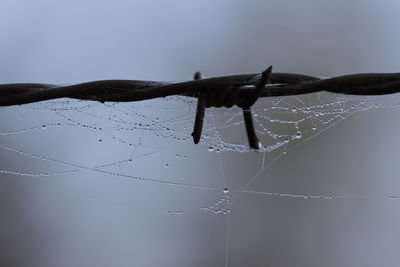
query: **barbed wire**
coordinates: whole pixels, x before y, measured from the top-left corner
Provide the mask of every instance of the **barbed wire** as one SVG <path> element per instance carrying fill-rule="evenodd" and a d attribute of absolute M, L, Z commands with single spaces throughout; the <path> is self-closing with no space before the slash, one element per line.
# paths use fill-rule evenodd
<path fill-rule="evenodd" d="M 195 145 L 200 141 L 205 110 L 208 107 L 225 107 L 229 108 L 235 105 L 242 108 L 243 112 L 246 130 L 250 147 L 258 150 L 262 146 L 256 135 L 253 124 L 251 108 L 260 97 L 272 97 L 307 94 L 323 91 L 334 93 L 356 95 L 376 95 L 391 94 L 400 92 L 400 73 L 369 73 L 345 75 L 329 78 L 323 78 L 306 75 L 290 73 L 272 73 L 272 65 L 260 74 L 249 74 L 218 77 L 204 79 L 199 72 L 195 74 L 194 80 L 183 82 L 146 81 L 138 80 L 106 80 L 89 82 L 66 86 L 62 85 L 32 83 L 0 84 L 0 106 L 8 106 L 25 104 L 47 100 L 62 98 L 71 98 L 103 102 L 128 102 L 145 100 L 174 95 L 179 95 L 198 98 L 197 111 L 192 135 Z"/>

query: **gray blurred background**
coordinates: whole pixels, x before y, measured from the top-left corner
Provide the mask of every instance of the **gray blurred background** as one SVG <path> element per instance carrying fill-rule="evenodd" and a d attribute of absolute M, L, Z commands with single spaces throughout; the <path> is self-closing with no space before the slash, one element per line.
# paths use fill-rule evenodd
<path fill-rule="evenodd" d="M 400 193 L 398 154 L 400 150 L 398 120 L 400 113 L 398 109 L 373 109 L 354 115 L 292 150 L 287 155 L 265 170 L 249 189 L 268 192 L 333 195 L 352 197 L 328 199 L 277 198 L 251 194 L 231 194 L 236 199 L 229 214 L 214 214 L 200 209 L 226 196 L 221 190 L 201 190 L 126 179 L 93 171 L 48 176 L 42 179 L 4 173 L 0 173 L 0 266 L 318 266 L 394 266 L 400 261 L 398 250 L 400 243 L 400 201 L 386 198 Z M 98 1 L 2 0 L 0 4 L 0 83 L 32 82 L 55 83 L 72 83 L 103 79 L 188 80 L 199 69 L 207 76 L 260 72 L 271 64 L 276 72 L 295 72 L 320 76 L 327 76 L 363 72 L 398 72 L 400 68 L 399 1 L 276 1 Z M 138 156 L 133 167 L 122 165 L 116 168 L 118 172 L 148 178 L 173 177 L 176 182 L 220 188 L 240 188 L 259 171 L 261 155 L 254 152 L 242 153 L 232 152 L 210 153 L 206 144 L 194 146 L 190 140 L 179 145 L 172 141 L 156 143 L 149 137 L 148 142 L 133 153 Z M 24 134 L 1 135 L 0 169 L 24 172 L 58 172 L 61 168 L 55 162 L 37 161 L 7 150 L 5 146 L 87 166 L 94 166 L 130 158 L 133 152 L 126 146 L 115 145 L 110 138 L 96 132 L 63 127 L 54 130 L 30 131 Z M 32 112 L 24 107 L 0 108 L 0 125 L 3 132 L 63 121 L 51 111 L 38 111 L 31 119 L 19 120 Z M 159 113 L 159 102 L 149 102 L 150 107 Z M 182 162 L 176 155 L 188 156 Z M 153 153 L 150 159 L 141 155 Z M 400 97 L 388 96 L 391 101 Z M 194 115 L 191 109 L 190 126 Z"/>

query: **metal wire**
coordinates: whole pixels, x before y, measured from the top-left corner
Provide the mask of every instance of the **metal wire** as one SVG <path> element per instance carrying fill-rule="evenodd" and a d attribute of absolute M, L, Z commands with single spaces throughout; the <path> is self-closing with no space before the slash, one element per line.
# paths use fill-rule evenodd
<path fill-rule="evenodd" d="M 297 95 L 325 91 L 334 93 L 356 95 L 376 95 L 391 94 L 400 92 L 400 73 L 373 73 L 345 75 L 331 78 L 322 78 L 305 75 L 289 73 L 272 73 L 272 66 L 260 74 L 250 74 L 219 77 L 203 79 L 200 73 L 196 73 L 194 81 L 180 82 L 144 81 L 138 80 L 109 80 L 97 81 L 65 86 L 49 84 L 28 83 L 18 84 L 0 84 L 0 106 L 6 106 L 26 104 L 41 101 L 66 97 L 85 100 L 120 102 L 127 102 L 144 100 L 173 95 L 180 95 L 198 98 L 198 105 L 194 129 L 192 136 L 196 144 L 200 141 L 205 107 L 231 107 L 235 105 L 243 109 L 244 119 L 250 147 L 257 149 L 261 147 L 254 130 L 251 112 L 251 106 L 261 97 L 271 97 Z"/>

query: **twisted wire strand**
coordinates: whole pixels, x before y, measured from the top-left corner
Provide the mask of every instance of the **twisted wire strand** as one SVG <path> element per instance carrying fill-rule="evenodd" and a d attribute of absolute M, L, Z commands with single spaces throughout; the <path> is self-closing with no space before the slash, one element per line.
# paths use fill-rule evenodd
<path fill-rule="evenodd" d="M 200 142 L 205 107 L 231 107 L 235 105 L 242 108 L 250 147 L 257 149 L 261 146 L 255 133 L 251 113 L 251 106 L 261 97 L 272 97 L 307 94 L 323 91 L 342 94 L 359 95 L 376 95 L 391 94 L 400 92 L 400 73 L 369 73 L 345 75 L 329 78 L 323 78 L 306 75 L 290 73 L 272 73 L 272 65 L 260 74 L 247 74 L 208 78 L 203 78 L 200 73 L 195 73 L 195 79 L 191 81 L 181 82 L 147 81 L 139 80 L 108 80 L 96 81 L 64 86 L 53 84 L 28 83 L 0 84 L 0 106 L 11 106 L 67 97 L 84 100 L 90 100 L 102 102 L 127 102 L 138 101 L 174 95 L 179 95 L 198 98 L 198 104 L 194 130 L 192 134 L 195 143 Z"/>
<path fill-rule="evenodd" d="M 173 82 L 126 80 L 110 80 L 96 81 L 64 86 L 51 84 L 28 83 L 18 84 L 0 84 L 0 106 L 18 105 L 66 97 L 86 100 L 118 102 L 127 102 L 144 100 L 173 95 L 181 95 L 193 97 L 198 97 L 202 91 L 212 90 L 216 92 L 239 88 L 239 99 L 244 99 L 254 88 L 258 74 L 247 74 L 194 80 L 185 82 Z M 289 73 L 272 73 L 269 84 L 264 87 L 260 97 L 269 97 L 295 95 L 324 91 L 343 94 L 362 95 L 375 95 L 390 94 L 400 92 L 400 73 L 376 73 L 347 75 L 330 78 L 325 78 Z"/>

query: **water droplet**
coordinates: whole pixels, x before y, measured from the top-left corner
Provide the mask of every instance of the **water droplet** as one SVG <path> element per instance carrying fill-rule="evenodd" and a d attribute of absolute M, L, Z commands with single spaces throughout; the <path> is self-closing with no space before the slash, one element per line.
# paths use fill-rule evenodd
<path fill-rule="evenodd" d="M 165 168 L 168 168 L 169 166 L 169 164 L 165 164 Z"/>
<path fill-rule="evenodd" d="M 46 125 L 42 125 L 42 129 L 45 129 L 46 127 Z"/>
<path fill-rule="evenodd" d="M 229 193 L 229 192 L 228 188 L 224 188 L 223 192 L 226 194 Z"/>
<path fill-rule="evenodd" d="M 214 151 L 214 147 L 211 147 L 211 146 L 207 149 L 211 152 Z"/>
<path fill-rule="evenodd" d="M 102 142 L 102 139 L 97 140 L 100 142 Z"/>

